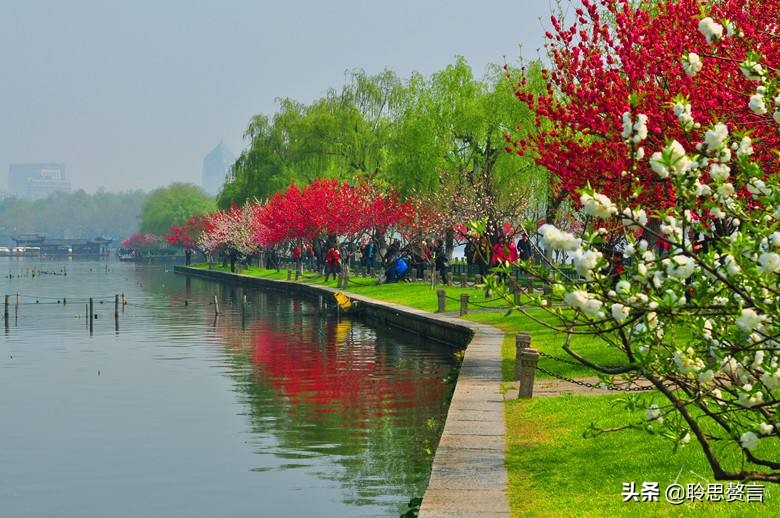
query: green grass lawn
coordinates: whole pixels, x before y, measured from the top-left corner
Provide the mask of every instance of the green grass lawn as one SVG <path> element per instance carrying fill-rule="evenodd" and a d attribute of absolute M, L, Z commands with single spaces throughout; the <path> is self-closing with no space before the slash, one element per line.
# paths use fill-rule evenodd
<path fill-rule="evenodd" d="M 602 427 L 619 426 L 627 422 L 641 420 L 642 416 L 629 413 L 618 406 L 613 407 L 619 397 L 610 395 L 594 397 L 565 395 L 558 397 L 508 401 L 506 406 L 507 434 L 507 459 L 510 504 L 514 516 L 559 516 L 574 517 L 631 516 L 705 516 L 718 517 L 777 516 L 779 488 L 771 484 L 765 484 L 763 505 L 759 503 L 696 502 L 675 506 L 664 501 L 663 491 L 671 483 L 708 485 L 715 482 L 705 458 L 695 440 L 673 454 L 671 441 L 636 430 L 622 431 L 585 439 L 582 435 L 589 423 L 595 421 Z M 659 502 L 622 502 L 622 482 L 636 482 L 638 489 L 645 482 L 658 482 L 661 489 Z M 736 448 L 732 448 L 735 460 L 739 457 Z"/>
<path fill-rule="evenodd" d="M 460 296 L 463 292 L 469 295 L 471 303 L 494 308 L 508 307 L 506 301 L 486 298 L 482 290 L 470 287 L 464 288 L 452 284 L 448 286 L 438 285 L 435 290 L 426 282 L 378 284 L 376 279 L 352 275 L 346 291 L 365 296 L 396 303 L 436 313 L 438 306 L 436 290 L 444 289 L 447 297 L 445 310 L 449 312 L 459 311 L 460 305 Z M 241 274 L 280 280 L 287 280 L 287 270 L 283 269 L 279 271 L 249 267 L 241 270 Z M 310 272 L 304 272 L 304 277 L 298 282 L 327 286 L 335 288 L 337 284 L 336 280 L 332 278 L 326 283 L 323 276 Z M 216 271 L 230 271 L 215 264 L 212 269 Z M 208 268 L 205 263 L 198 263 L 194 267 Z"/>

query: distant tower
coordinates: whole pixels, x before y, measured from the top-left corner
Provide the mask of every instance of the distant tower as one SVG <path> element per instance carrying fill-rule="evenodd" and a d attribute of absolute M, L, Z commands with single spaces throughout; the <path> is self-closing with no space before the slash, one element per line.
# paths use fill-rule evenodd
<path fill-rule="evenodd" d="M 235 160 L 235 156 L 230 151 L 222 141 L 215 148 L 206 155 L 203 161 L 202 180 L 202 187 L 209 195 L 216 195 L 223 185 Z"/>

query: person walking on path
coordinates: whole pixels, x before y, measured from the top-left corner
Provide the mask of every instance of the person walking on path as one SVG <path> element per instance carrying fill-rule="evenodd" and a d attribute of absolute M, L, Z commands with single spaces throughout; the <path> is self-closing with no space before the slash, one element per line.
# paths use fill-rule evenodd
<path fill-rule="evenodd" d="M 301 245 L 297 244 L 293 247 L 291 255 L 297 272 L 302 272 L 302 250 Z"/>
<path fill-rule="evenodd" d="M 447 273 L 449 262 L 447 258 L 443 240 L 438 238 L 433 252 L 435 259 L 434 261 L 436 270 L 439 274 L 443 284 L 448 285 L 449 283 Z"/>
<path fill-rule="evenodd" d="M 424 280 L 424 272 L 426 265 L 430 263 L 430 250 L 427 245 L 426 240 L 422 239 L 417 245 L 413 247 L 411 255 L 412 263 L 416 271 L 416 280 Z"/>
<path fill-rule="evenodd" d="M 518 256 L 520 260 L 529 260 L 532 256 L 532 252 L 531 243 L 526 234 L 522 234 L 516 245 Z"/>
<path fill-rule="evenodd" d="M 373 238 L 370 238 L 367 242 L 363 247 L 362 252 L 362 261 L 367 275 L 370 276 L 372 275 L 372 270 L 376 256 L 376 246 Z"/>
<path fill-rule="evenodd" d="M 341 256 L 339 251 L 336 246 L 331 246 L 325 256 L 326 269 L 325 282 L 328 282 L 329 276 L 332 274 L 335 279 L 340 270 Z"/>

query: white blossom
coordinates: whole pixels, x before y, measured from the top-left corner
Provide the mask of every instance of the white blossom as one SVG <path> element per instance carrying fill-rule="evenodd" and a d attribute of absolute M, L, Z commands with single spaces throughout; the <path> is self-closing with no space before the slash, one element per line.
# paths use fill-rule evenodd
<path fill-rule="evenodd" d="M 751 332 L 755 329 L 759 329 L 767 317 L 764 315 L 759 315 L 753 308 L 744 308 L 741 312 L 741 316 L 734 323 L 741 329 L 747 332 Z"/>
<path fill-rule="evenodd" d="M 772 433 L 774 429 L 774 425 L 764 422 L 759 425 L 759 433 L 762 435 L 768 435 Z"/>
<path fill-rule="evenodd" d="M 569 251 L 573 251 L 580 247 L 581 240 L 570 233 L 562 231 L 550 224 L 544 224 L 539 229 L 539 231 L 542 235 L 542 242 L 545 248 L 558 249 Z"/>
<path fill-rule="evenodd" d="M 692 116 L 691 109 L 691 104 L 682 102 L 678 102 L 674 105 L 673 110 L 679 121 L 684 128 L 691 128 L 695 122 Z"/>
<path fill-rule="evenodd" d="M 698 54 L 692 52 L 683 56 L 682 60 L 683 66 L 684 71 L 688 76 L 693 77 L 702 70 L 703 64 Z"/>
<path fill-rule="evenodd" d="M 631 119 L 631 112 L 624 112 L 622 115 L 623 129 L 621 133 L 621 138 L 627 139 L 632 135 L 633 125 Z"/>
<path fill-rule="evenodd" d="M 605 219 L 613 215 L 617 214 L 618 210 L 617 208 L 608 197 L 602 194 L 596 193 L 592 195 L 585 193 L 583 193 L 580 198 L 580 202 L 583 206 L 583 211 L 587 214 L 594 217 Z"/>
<path fill-rule="evenodd" d="M 572 308 L 581 310 L 587 315 L 593 316 L 598 314 L 602 306 L 602 302 L 600 300 L 593 298 L 587 291 L 580 290 L 567 293 L 564 297 L 564 302 Z"/>
<path fill-rule="evenodd" d="M 766 273 L 780 273 L 780 255 L 774 252 L 765 252 L 760 256 L 758 261 L 760 265 L 762 271 Z"/>
<path fill-rule="evenodd" d="M 612 316 L 615 320 L 619 322 L 623 322 L 629 315 L 630 309 L 622 304 L 618 303 L 614 303 L 611 307 L 611 312 Z"/>
<path fill-rule="evenodd" d="M 723 263 L 726 269 L 726 271 L 729 276 L 733 276 L 738 274 L 742 271 L 738 263 L 734 257 L 730 255 L 726 255 L 723 259 Z"/>
<path fill-rule="evenodd" d="M 676 351 L 673 357 L 673 359 L 679 371 L 684 375 L 689 375 L 701 371 L 705 366 L 704 361 L 696 355 L 696 351 L 692 347 L 688 347 L 685 351 Z"/>
<path fill-rule="evenodd" d="M 723 37 L 723 26 L 715 21 L 710 17 L 706 17 L 699 22 L 698 27 L 699 31 L 704 35 L 708 43 L 710 43 Z"/>
<path fill-rule="evenodd" d="M 651 156 L 649 161 L 651 168 L 660 178 L 664 179 L 669 177 L 669 170 L 663 162 L 662 159 L 662 152 L 654 152 Z"/>
<path fill-rule="evenodd" d="M 780 368 L 773 373 L 766 373 L 762 375 L 760 379 L 763 384 L 770 390 L 774 390 L 780 388 Z"/>
<path fill-rule="evenodd" d="M 756 93 L 750 97 L 749 107 L 754 114 L 758 115 L 762 115 L 767 113 L 767 109 L 765 104 L 763 95 Z"/>
<path fill-rule="evenodd" d="M 751 366 L 753 369 L 757 369 L 761 368 L 762 365 L 764 360 L 765 354 L 763 350 L 758 350 L 755 354 Z"/>
<path fill-rule="evenodd" d="M 748 408 L 754 407 L 763 403 L 763 393 L 760 391 L 758 391 L 751 395 L 749 392 L 743 392 L 739 394 L 738 398 L 737 403 L 741 406 Z M 747 391 L 752 389 L 752 385 L 745 385 L 744 389 Z"/>
<path fill-rule="evenodd" d="M 722 219 L 726 217 L 726 213 L 723 211 L 718 207 L 713 207 L 709 209 L 709 214 L 713 217 L 717 219 Z"/>
<path fill-rule="evenodd" d="M 718 193 L 721 198 L 729 198 L 735 194 L 735 189 L 731 183 L 724 183 L 718 187 Z"/>
<path fill-rule="evenodd" d="M 740 443 L 742 447 L 748 450 L 752 450 L 758 446 L 759 442 L 759 437 L 753 432 L 749 431 L 742 434 L 740 438 Z"/>
<path fill-rule="evenodd" d="M 634 143 L 638 143 L 647 138 L 648 134 L 647 122 L 648 118 L 646 114 L 638 114 L 636 122 L 633 127 L 635 133 L 633 139 L 632 139 Z"/>
<path fill-rule="evenodd" d="M 737 156 L 748 156 L 753 154 L 754 152 L 752 145 L 752 140 L 749 136 L 744 136 L 741 140 L 737 149 Z"/>
<path fill-rule="evenodd" d="M 573 263 L 578 274 L 585 278 L 587 280 L 591 280 L 592 274 L 592 270 L 596 267 L 603 256 L 601 252 L 590 250 L 585 251 L 580 248 L 573 253 Z"/>
<path fill-rule="evenodd" d="M 724 181 L 728 179 L 731 168 L 725 164 L 714 163 L 710 165 L 710 177 L 718 181 Z"/>
<path fill-rule="evenodd" d="M 722 123 L 717 123 L 714 127 L 708 130 L 705 134 L 704 142 L 709 150 L 713 150 L 721 147 L 726 139 L 728 138 L 728 129 L 726 125 Z"/>
<path fill-rule="evenodd" d="M 696 262 L 690 257 L 682 255 L 678 255 L 665 260 L 667 275 L 681 279 L 686 279 L 692 275 L 696 268 Z"/>

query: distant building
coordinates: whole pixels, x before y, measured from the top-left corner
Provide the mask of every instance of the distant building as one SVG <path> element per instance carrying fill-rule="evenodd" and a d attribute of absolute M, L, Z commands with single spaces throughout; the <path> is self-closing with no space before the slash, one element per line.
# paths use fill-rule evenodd
<path fill-rule="evenodd" d="M 235 160 L 235 156 L 230 151 L 221 141 L 212 151 L 207 154 L 203 161 L 202 184 L 203 189 L 210 195 L 215 195 L 220 191 Z"/>
<path fill-rule="evenodd" d="M 12 238 L 16 243 L 16 247 L 30 248 L 38 250 L 42 256 L 68 256 L 72 255 L 85 256 L 107 255 L 110 251 L 109 249 L 112 239 L 107 237 L 100 237 L 93 239 L 48 239 L 44 234 L 22 234 Z"/>
<path fill-rule="evenodd" d="M 26 164 L 13 164 L 9 165 L 8 182 L 8 195 L 35 200 L 45 198 L 56 192 L 70 192 L 71 188 L 70 182 L 65 179 L 65 164 L 57 163 L 30 163 Z"/>

